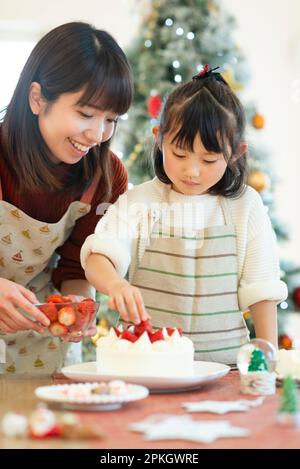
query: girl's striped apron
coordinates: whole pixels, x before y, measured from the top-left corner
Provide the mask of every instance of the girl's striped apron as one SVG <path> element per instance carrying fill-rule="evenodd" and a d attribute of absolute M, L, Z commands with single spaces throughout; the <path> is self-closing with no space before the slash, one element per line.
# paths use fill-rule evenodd
<path fill-rule="evenodd" d="M 220 196 L 221 207 L 224 213 L 225 225 L 212 227 L 196 231 L 193 236 L 177 235 L 174 226 L 166 233 L 161 217 L 154 223 L 148 245 L 131 281 L 131 283 L 141 290 L 146 307 L 152 318 L 153 327 L 174 326 L 181 327 L 184 334 L 193 340 L 195 347 L 195 359 L 200 360 L 220 362 L 232 365 L 236 363 L 236 355 L 239 348 L 249 340 L 249 334 L 242 314 L 239 308 L 237 291 L 238 282 L 236 238 L 235 230 L 231 220 L 229 207 L 225 198 Z"/>

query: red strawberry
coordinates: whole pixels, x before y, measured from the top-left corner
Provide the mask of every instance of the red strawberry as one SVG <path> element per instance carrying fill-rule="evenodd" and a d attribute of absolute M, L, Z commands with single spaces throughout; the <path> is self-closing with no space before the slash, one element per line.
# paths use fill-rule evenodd
<path fill-rule="evenodd" d="M 87 298 L 86 298 L 78 304 L 78 309 L 82 314 L 89 315 L 90 320 L 92 320 L 96 311 L 96 304 L 93 299 Z"/>
<path fill-rule="evenodd" d="M 182 335 L 182 329 L 180 327 L 174 328 L 168 327 L 166 328 L 169 336 L 171 336 L 176 329 L 177 329 L 178 332 L 181 337 Z"/>
<path fill-rule="evenodd" d="M 114 332 L 116 333 L 117 337 L 120 337 L 122 333 L 121 332 L 118 328 L 114 327 L 113 328 Z"/>
<path fill-rule="evenodd" d="M 50 304 L 46 305 L 39 306 L 39 309 L 48 317 L 51 322 L 56 321 L 57 321 L 58 315 L 58 313 L 56 305 L 53 303 L 48 303 Z"/>
<path fill-rule="evenodd" d="M 58 322 L 54 322 L 50 325 L 49 330 L 54 336 L 62 336 L 68 333 L 68 329 L 65 325 L 61 324 Z"/>
<path fill-rule="evenodd" d="M 135 335 L 131 333 L 127 330 L 124 330 L 121 335 L 121 339 L 127 340 L 133 343 L 139 338 Z"/>
<path fill-rule="evenodd" d="M 149 337 L 152 344 L 153 343 L 160 340 L 164 340 L 163 332 L 162 329 L 160 329 L 153 333 L 149 333 Z"/>
<path fill-rule="evenodd" d="M 141 321 L 140 324 L 136 325 L 134 328 L 134 332 L 137 337 L 141 336 L 146 330 L 149 333 L 153 332 L 152 331 L 152 327 L 149 322 L 149 320 L 145 320 L 147 321 Z"/>
<path fill-rule="evenodd" d="M 62 296 L 57 294 L 53 295 L 52 295 L 47 298 L 47 302 L 50 303 L 63 303 L 64 301 Z"/>
<path fill-rule="evenodd" d="M 60 323 L 66 326 L 70 326 L 74 324 L 76 321 L 76 316 L 75 312 L 73 308 L 69 306 L 64 306 L 66 307 L 61 308 L 58 313 L 58 319 Z"/>

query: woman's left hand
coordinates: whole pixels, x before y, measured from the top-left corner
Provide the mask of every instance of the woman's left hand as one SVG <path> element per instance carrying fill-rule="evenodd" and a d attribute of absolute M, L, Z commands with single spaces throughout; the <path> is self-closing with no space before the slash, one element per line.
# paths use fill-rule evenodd
<path fill-rule="evenodd" d="M 97 333 L 96 318 L 91 325 L 89 327 L 83 334 L 83 335 L 84 336 L 65 339 L 64 340 L 64 341 L 69 342 L 79 342 L 85 337 L 90 337 L 94 336 Z M 85 297 L 78 295 L 68 295 L 69 298 L 74 302 L 80 302 L 85 299 Z"/>

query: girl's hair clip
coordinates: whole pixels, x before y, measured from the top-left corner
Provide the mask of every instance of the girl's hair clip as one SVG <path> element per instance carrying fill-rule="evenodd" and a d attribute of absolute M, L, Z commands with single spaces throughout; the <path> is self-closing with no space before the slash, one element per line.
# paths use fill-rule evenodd
<path fill-rule="evenodd" d="M 223 83 L 228 86 L 228 84 L 227 83 L 219 72 L 214 72 L 219 69 L 221 68 L 218 66 L 211 70 L 209 64 L 206 64 L 200 72 L 196 75 L 191 78 L 194 80 L 200 80 L 206 78 L 210 78 L 218 81 Z"/>

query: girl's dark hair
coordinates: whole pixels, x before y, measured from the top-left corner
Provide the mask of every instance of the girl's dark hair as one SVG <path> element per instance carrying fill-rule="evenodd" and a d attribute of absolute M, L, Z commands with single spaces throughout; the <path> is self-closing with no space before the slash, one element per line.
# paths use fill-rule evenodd
<path fill-rule="evenodd" d="M 228 197 L 238 196 L 244 191 L 248 168 L 247 160 L 245 155 L 235 158 L 238 153 L 238 147 L 244 138 L 246 120 L 243 108 L 239 100 L 228 85 L 211 78 L 204 78 L 190 81 L 175 88 L 166 101 L 160 120 L 160 142 L 166 133 L 176 131 L 173 140 L 178 146 L 193 151 L 195 137 L 198 133 L 206 150 L 210 152 L 223 153 L 228 164 L 222 179 L 209 189 L 208 193 Z M 169 184 L 171 183 L 164 170 L 162 152 L 156 143 L 153 153 L 154 170 L 158 178 L 163 182 Z"/>
<path fill-rule="evenodd" d="M 72 22 L 57 27 L 44 36 L 37 44 L 27 60 L 12 98 L 7 108 L 2 125 L 1 136 L 5 156 L 16 174 L 20 190 L 27 189 L 33 190 L 41 186 L 53 190 L 57 190 L 76 195 L 81 194 L 91 183 L 97 167 L 101 169 L 103 194 L 107 198 L 111 193 L 112 179 L 111 159 L 109 155 L 110 140 L 92 148 L 87 156 L 72 166 L 72 171 L 67 182 L 63 184 L 55 175 L 55 164 L 51 158 L 51 153 L 41 135 L 37 118 L 32 112 L 29 103 L 29 93 L 31 82 L 39 82 L 43 96 L 51 106 L 63 93 L 84 90 L 79 103 L 81 105 L 90 104 L 104 110 L 109 110 L 119 115 L 127 112 L 132 100 L 133 90 L 131 70 L 125 54 L 110 34 L 83 22 Z"/>

